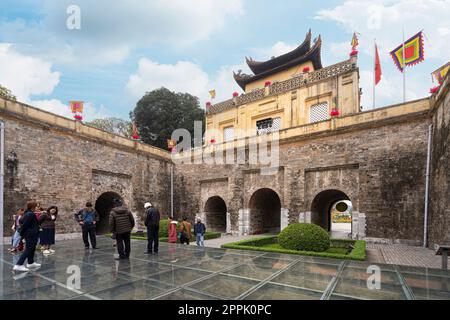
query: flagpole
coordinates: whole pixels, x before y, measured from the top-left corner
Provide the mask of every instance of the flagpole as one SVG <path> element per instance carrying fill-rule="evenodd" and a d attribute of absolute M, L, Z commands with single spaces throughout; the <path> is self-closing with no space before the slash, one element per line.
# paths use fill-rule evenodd
<path fill-rule="evenodd" d="M 404 27 L 403 30 L 403 48 L 402 52 L 403 66 L 403 103 L 407 102 L 406 101 L 406 69 L 405 52 L 405 38 Z"/>
<path fill-rule="evenodd" d="M 376 39 L 374 39 L 374 46 L 373 63 L 373 109 L 375 109 L 376 99 L 375 101 L 376 79 Z"/>

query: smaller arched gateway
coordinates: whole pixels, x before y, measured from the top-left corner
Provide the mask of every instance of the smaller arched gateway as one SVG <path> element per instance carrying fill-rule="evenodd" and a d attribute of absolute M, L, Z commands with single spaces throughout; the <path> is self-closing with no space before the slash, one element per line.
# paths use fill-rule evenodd
<path fill-rule="evenodd" d="M 119 199 L 123 201 L 122 197 L 118 194 L 114 192 L 105 192 L 99 196 L 95 203 L 95 209 L 99 216 L 99 221 L 97 222 L 96 229 L 97 234 L 104 234 L 110 232 L 109 219 L 110 212 L 114 205 L 114 199 Z"/>
<path fill-rule="evenodd" d="M 249 234 L 259 234 L 268 232 L 275 233 L 279 233 L 281 226 L 281 200 L 277 193 L 271 189 L 267 188 L 262 188 L 253 193 L 249 201 L 250 217 L 250 227 Z"/>
<path fill-rule="evenodd" d="M 213 196 L 206 201 L 204 210 L 206 223 L 208 230 L 217 232 L 221 232 L 225 233 L 227 229 L 227 207 L 225 201 L 221 197 L 217 196 Z"/>
<path fill-rule="evenodd" d="M 351 211 L 352 205 L 349 197 L 342 191 L 334 189 L 330 189 L 321 192 L 316 195 L 311 205 L 311 222 L 320 226 L 324 229 L 332 233 L 332 236 L 343 237 L 347 237 L 352 234 Z M 344 212 L 348 215 L 346 223 L 333 223 L 333 214 L 341 218 L 342 218 Z M 343 209 L 339 207 L 345 207 Z"/>

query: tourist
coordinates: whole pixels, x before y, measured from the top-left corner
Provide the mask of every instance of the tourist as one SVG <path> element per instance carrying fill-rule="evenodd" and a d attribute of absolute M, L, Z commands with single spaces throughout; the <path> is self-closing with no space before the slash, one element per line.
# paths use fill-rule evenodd
<path fill-rule="evenodd" d="M 14 224 L 12 228 L 14 232 L 12 240 L 12 247 L 9 251 L 14 254 L 22 250 L 23 248 L 23 242 L 21 238 L 20 233 L 21 220 L 24 214 L 24 210 L 23 208 L 19 208 L 16 213 L 17 214 L 13 215 Z"/>
<path fill-rule="evenodd" d="M 20 234 L 21 238 L 24 238 L 26 243 L 24 252 L 22 254 L 16 264 L 13 268 L 13 271 L 27 272 L 31 269 L 40 268 L 38 267 L 42 266 L 34 261 L 34 257 L 39 235 L 39 223 L 35 213 L 38 204 L 34 201 L 29 201 L 27 204 L 27 208 L 22 219 L 22 224 L 20 228 Z M 27 259 L 27 265 L 25 266 L 23 265 Z"/>
<path fill-rule="evenodd" d="M 87 202 L 84 209 L 81 209 L 75 216 L 76 221 L 81 225 L 82 229 L 82 235 L 84 244 L 86 249 L 89 249 L 91 244 L 93 249 L 97 249 L 96 240 L 96 223 L 99 219 L 96 211 L 93 207 L 91 202 Z M 90 244 L 88 243 L 90 239 Z"/>
<path fill-rule="evenodd" d="M 181 244 L 187 243 L 185 244 L 189 245 L 191 236 L 191 224 L 188 222 L 186 217 L 184 217 L 182 222 L 180 226 L 180 240 Z"/>
<path fill-rule="evenodd" d="M 206 230 L 206 226 L 201 222 L 201 219 L 197 219 L 197 223 L 194 226 L 194 233 L 196 237 L 196 243 L 198 247 L 204 247 L 204 235 Z"/>
<path fill-rule="evenodd" d="M 159 234 L 160 214 L 158 210 L 154 207 L 153 207 L 151 203 L 147 202 L 144 206 L 146 210 L 146 214 L 145 225 L 147 228 L 147 235 L 148 241 L 146 254 L 151 254 L 153 253 L 157 254 L 159 249 Z"/>
<path fill-rule="evenodd" d="M 40 233 L 40 243 L 44 250 L 43 253 L 47 255 L 55 252 L 55 250 L 51 249 L 51 245 L 55 245 L 55 230 L 56 224 L 55 222 L 57 218 L 58 212 L 58 208 L 55 206 L 50 206 L 47 211 L 43 211 L 40 216 L 39 222 L 42 230 Z"/>
<path fill-rule="evenodd" d="M 178 222 L 173 220 L 173 217 L 169 217 L 168 222 L 168 231 L 169 243 L 175 243 L 178 241 L 177 230 L 177 224 Z"/>
<path fill-rule="evenodd" d="M 110 227 L 112 232 L 116 234 L 117 250 L 119 255 L 115 260 L 124 259 L 129 259 L 130 254 L 131 250 L 131 232 L 135 225 L 134 217 L 129 209 L 125 206 L 123 204 L 122 200 L 118 199 L 114 199 L 114 207 L 111 211 L 110 215 L 109 220 Z"/>

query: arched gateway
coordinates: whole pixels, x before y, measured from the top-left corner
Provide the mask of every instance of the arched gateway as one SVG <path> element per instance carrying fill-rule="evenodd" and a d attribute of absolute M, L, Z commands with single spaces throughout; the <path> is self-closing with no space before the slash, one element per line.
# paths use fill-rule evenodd
<path fill-rule="evenodd" d="M 204 209 L 206 222 L 208 230 L 212 231 L 221 232 L 226 232 L 227 228 L 227 207 L 225 201 L 221 197 L 217 196 L 213 196 L 208 199 L 205 204 L 205 208 Z"/>
<path fill-rule="evenodd" d="M 277 193 L 271 189 L 267 188 L 262 188 L 253 193 L 249 201 L 250 217 L 250 227 L 249 234 L 257 234 L 270 232 L 277 233 L 280 231 L 281 223 L 281 200 Z"/>
<path fill-rule="evenodd" d="M 122 197 L 118 194 L 114 192 L 105 192 L 99 196 L 95 203 L 95 209 L 99 216 L 99 220 L 96 226 L 96 230 L 97 234 L 104 234 L 110 232 L 109 221 L 110 210 L 114 207 L 114 199 L 119 199 L 123 201 Z"/>

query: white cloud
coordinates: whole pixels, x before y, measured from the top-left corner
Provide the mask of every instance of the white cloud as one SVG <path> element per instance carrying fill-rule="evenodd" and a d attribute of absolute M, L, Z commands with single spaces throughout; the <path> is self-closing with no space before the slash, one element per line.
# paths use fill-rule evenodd
<path fill-rule="evenodd" d="M 315 18 L 321 20 L 328 20 L 337 22 L 350 32 L 357 31 L 361 33 L 361 48 L 365 48 L 367 53 L 371 53 L 372 48 L 371 44 L 375 38 L 381 44 L 388 50 L 394 49 L 402 40 L 402 29 L 405 29 L 406 36 L 411 36 L 420 30 L 423 29 L 426 34 L 428 39 L 426 44 L 427 48 L 426 55 L 429 58 L 449 58 L 442 55 L 449 54 L 450 50 L 450 42 L 448 36 L 450 28 L 450 19 L 447 18 L 450 11 L 450 1 L 432 0 L 403 0 L 395 1 L 385 0 L 376 2 L 368 0 L 347 0 L 342 4 L 334 8 L 319 11 Z"/>
<path fill-rule="evenodd" d="M 197 65 L 191 62 L 185 61 L 180 61 L 173 65 L 167 64 L 159 64 L 143 57 L 139 62 L 138 69 L 136 73 L 130 76 L 126 88 L 131 95 L 136 98 L 142 97 L 145 93 L 161 87 L 165 87 L 173 91 L 180 92 L 188 92 L 193 95 L 200 96 L 204 95 L 209 79 L 207 74 Z"/>
<path fill-rule="evenodd" d="M 55 1 L 51 0 L 44 0 L 44 5 L 42 11 L 42 19 L 37 21 L 9 20 L 0 23 L 0 37 L 10 42 L 33 44 L 20 47 L 24 52 L 38 54 L 57 63 L 76 63 L 103 65 L 110 63 L 118 63 L 124 60 L 134 48 L 146 48 L 158 43 L 173 45 L 179 48 L 186 45 L 190 45 L 198 41 L 207 39 L 215 32 L 223 28 L 228 18 L 243 14 L 243 0 L 135 0 L 119 1 L 99 0 L 95 1 L 83 0 L 75 1 L 81 11 L 81 30 L 70 30 L 66 28 L 67 7 L 74 2 L 70 0 Z"/>
<path fill-rule="evenodd" d="M 63 104 L 60 100 L 56 99 L 51 99 L 47 100 L 34 100 L 30 102 L 31 105 L 40 109 L 62 116 L 68 118 L 73 119 L 73 115 L 70 110 L 68 104 Z M 83 117 L 83 121 L 90 121 L 95 119 L 99 119 L 108 117 L 108 112 L 106 108 L 102 105 L 98 109 L 94 107 L 92 103 L 88 102 L 84 104 Z"/>
<path fill-rule="evenodd" d="M 43 95 L 50 94 L 58 84 L 60 79 L 60 73 L 52 70 L 52 65 L 40 59 L 23 55 L 14 51 L 10 44 L 0 43 L 0 84 L 10 89 L 19 100 L 28 101 L 32 95 Z"/>
<path fill-rule="evenodd" d="M 186 92 L 199 97 L 202 107 L 205 102 L 210 100 L 209 91 L 215 88 L 217 95 L 215 101 L 217 102 L 231 98 L 234 91 L 242 91 L 233 78 L 233 72 L 239 69 L 243 69 L 243 65 L 226 66 L 222 67 L 212 78 L 197 64 L 187 61 L 179 61 L 174 64 L 160 64 L 143 57 L 139 62 L 137 71 L 129 77 L 126 89 L 133 99 L 139 99 L 147 92 L 163 87 L 176 92 Z"/>
<path fill-rule="evenodd" d="M 52 70 L 52 64 L 41 59 L 24 55 L 15 51 L 11 44 L 0 43 L 0 84 L 9 89 L 16 96 L 18 101 L 24 102 L 41 109 L 50 112 L 69 118 L 73 117 L 67 104 L 62 103 L 60 100 L 54 99 L 35 100 L 32 96 L 43 96 L 52 94 L 59 83 L 61 73 Z M 106 108 L 102 107 L 98 110 L 90 103 L 86 103 L 84 115 L 86 120 L 105 117 L 106 113 Z"/>
<path fill-rule="evenodd" d="M 265 48 L 258 50 L 263 60 L 267 60 L 271 58 L 272 57 L 277 57 L 281 55 L 289 52 L 293 50 L 298 47 L 299 44 L 288 44 L 282 41 L 280 41 L 268 48 Z"/>
<path fill-rule="evenodd" d="M 315 18 L 321 20 L 332 21 L 343 27 L 349 33 L 349 39 L 347 43 L 331 43 L 329 55 L 337 62 L 349 58 L 351 34 L 355 31 L 360 32 L 359 61 L 361 69 L 361 77 L 360 84 L 363 90 L 362 103 L 365 109 L 372 107 L 373 73 L 373 43 L 376 38 L 383 74 L 382 81 L 377 87 L 376 95 L 377 99 L 377 107 L 401 102 L 403 94 L 402 89 L 402 75 L 395 67 L 389 53 L 402 42 L 402 29 L 405 29 L 405 37 L 409 37 L 423 29 L 425 36 L 425 62 L 413 68 L 407 70 L 407 86 L 406 99 L 410 100 L 427 96 L 431 83 L 429 74 L 435 69 L 450 60 L 450 21 L 448 17 L 450 10 L 450 1 L 430 0 L 401 0 L 397 1 L 385 0 L 380 1 L 360 0 L 347 0 L 333 8 L 319 11 Z"/>

